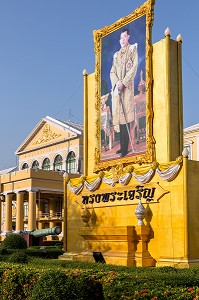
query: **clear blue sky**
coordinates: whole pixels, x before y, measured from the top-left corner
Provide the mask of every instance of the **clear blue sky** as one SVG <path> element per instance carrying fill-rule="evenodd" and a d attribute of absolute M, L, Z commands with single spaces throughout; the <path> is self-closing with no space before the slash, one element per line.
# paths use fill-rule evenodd
<path fill-rule="evenodd" d="M 132 12 L 145 1 L 138 0 L 97 0 L 71 0 L 0 0 L 0 107 L 1 111 L 0 120 L 0 170 L 16 165 L 15 151 L 29 134 L 41 119 L 47 115 L 61 119 L 70 120 L 76 122 L 83 122 L 83 82 L 82 73 L 83 69 L 87 69 L 88 73 L 93 73 L 95 61 L 93 38 L 93 31 L 111 24 Z M 155 9 L 155 16 L 153 28 L 153 43 L 163 39 L 166 26 L 171 28 L 171 38 L 175 40 L 180 32 L 183 38 L 183 88 L 184 110 L 184 127 L 199 123 L 198 110 L 199 62 L 198 57 L 199 1 L 165 0 L 156 0 Z"/>

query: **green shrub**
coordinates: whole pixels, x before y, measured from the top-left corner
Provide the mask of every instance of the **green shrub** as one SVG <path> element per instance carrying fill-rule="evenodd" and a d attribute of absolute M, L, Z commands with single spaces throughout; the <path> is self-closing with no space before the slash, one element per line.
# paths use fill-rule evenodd
<path fill-rule="evenodd" d="M 169 267 L 159 268 L 127 267 L 115 266 L 106 264 L 88 263 L 77 261 L 46 260 L 44 259 L 34 258 L 31 264 L 13 264 L 5 262 L 0 262 L 0 300 L 9 300 L 58 300 L 66 299 L 73 300 L 132 300 L 144 299 L 153 300 L 157 299 L 160 300 L 190 300 L 199 299 L 199 267 L 187 269 L 173 268 Z M 15 250 L 7 250 L 9 252 Z"/>
<path fill-rule="evenodd" d="M 1 247 L 0 248 L 0 255 L 7 255 L 8 253 L 9 252 L 5 249 Z"/>
<path fill-rule="evenodd" d="M 8 300 L 6 299 L 15 300 L 22 300 L 29 299 L 31 292 L 32 289 L 39 275 L 37 271 L 34 269 L 28 268 L 27 265 L 23 265 L 23 268 L 21 265 L 17 265 L 8 263 L 2 263 L 0 266 L 0 299 L 3 300 Z"/>
<path fill-rule="evenodd" d="M 18 249 L 13 253 L 11 254 L 8 260 L 9 262 L 14 263 L 27 263 L 29 258 L 27 254 L 24 250 L 20 249 Z"/>
<path fill-rule="evenodd" d="M 43 249 L 39 249 L 31 247 L 27 249 L 27 254 L 32 257 L 37 257 L 49 259 L 56 259 L 61 255 L 65 252 L 64 251 L 58 248 L 51 248 L 47 247 Z"/>
<path fill-rule="evenodd" d="M 62 241 L 52 240 L 50 241 L 43 241 L 42 245 L 43 244 L 45 246 L 49 246 L 58 247 L 62 249 L 63 247 L 63 242 Z"/>
<path fill-rule="evenodd" d="M 74 286 L 71 280 L 69 280 L 65 273 L 60 271 L 52 271 L 52 270 L 48 272 L 43 274 L 33 290 L 30 300 L 48 300 L 52 299 L 54 300 L 67 299 L 67 294 L 68 296 L 70 292 L 71 297 L 73 297 L 73 288 Z"/>
<path fill-rule="evenodd" d="M 103 300 L 103 296 L 101 284 L 96 281 L 89 276 L 80 274 L 78 275 L 69 275 L 62 271 L 50 270 L 42 275 L 40 279 L 37 283 L 33 289 L 32 294 L 29 300 L 52 300 L 50 299 L 57 300 L 63 299 L 78 300 L 90 300 L 94 299 Z"/>
<path fill-rule="evenodd" d="M 21 235 L 17 234 L 9 234 L 9 236 L 8 234 L 3 242 L 3 245 L 2 245 L 4 249 L 26 249 L 27 247 L 27 243 L 23 237 Z"/>

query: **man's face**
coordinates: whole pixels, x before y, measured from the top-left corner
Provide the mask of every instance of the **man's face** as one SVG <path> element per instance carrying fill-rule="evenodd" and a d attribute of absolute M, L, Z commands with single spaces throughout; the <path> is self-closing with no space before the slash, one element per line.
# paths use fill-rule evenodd
<path fill-rule="evenodd" d="M 120 36 L 120 42 L 121 48 L 125 48 L 128 44 L 128 42 L 130 37 L 131 36 L 127 34 L 127 31 L 123 32 L 122 32 Z"/>

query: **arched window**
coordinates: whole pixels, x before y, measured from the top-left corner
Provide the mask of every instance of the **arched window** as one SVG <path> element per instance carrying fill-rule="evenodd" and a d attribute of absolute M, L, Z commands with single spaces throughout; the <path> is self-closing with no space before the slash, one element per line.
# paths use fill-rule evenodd
<path fill-rule="evenodd" d="M 26 163 L 25 162 L 22 166 L 22 170 L 30 168 L 29 167 L 27 163 Z"/>
<path fill-rule="evenodd" d="M 35 161 L 33 161 L 32 165 L 32 169 L 38 169 L 39 167 L 39 163 L 36 159 Z"/>
<path fill-rule="evenodd" d="M 61 155 L 57 155 L 54 160 L 54 170 L 57 171 L 61 171 L 62 169 L 63 162 L 62 157 Z"/>
<path fill-rule="evenodd" d="M 68 154 L 66 162 L 66 171 L 69 173 L 75 173 L 76 171 L 76 157 L 74 152 L 72 151 Z"/>
<path fill-rule="evenodd" d="M 42 169 L 45 170 L 50 170 L 50 159 L 49 158 L 45 158 L 42 165 Z"/>

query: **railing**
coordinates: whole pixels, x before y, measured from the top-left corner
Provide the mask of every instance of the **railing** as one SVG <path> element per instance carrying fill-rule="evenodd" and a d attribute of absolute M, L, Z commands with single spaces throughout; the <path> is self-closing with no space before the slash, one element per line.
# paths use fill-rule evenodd
<path fill-rule="evenodd" d="M 63 213 L 61 212 L 55 212 L 53 213 L 45 213 L 37 214 L 36 218 L 39 219 L 49 219 L 47 220 L 54 219 L 63 219 Z"/>

